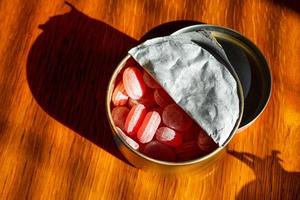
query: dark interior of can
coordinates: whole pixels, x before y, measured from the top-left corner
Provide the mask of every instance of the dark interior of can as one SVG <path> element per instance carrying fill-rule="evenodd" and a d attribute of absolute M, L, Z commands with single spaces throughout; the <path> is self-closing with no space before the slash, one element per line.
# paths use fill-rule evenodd
<path fill-rule="evenodd" d="M 271 88 L 271 81 L 269 73 L 266 69 L 268 69 L 264 60 L 260 59 L 259 55 L 252 49 L 248 46 L 240 46 L 236 43 L 232 43 L 224 38 L 217 38 L 218 42 L 221 44 L 225 51 L 228 58 L 235 69 L 242 85 L 244 94 L 244 112 L 242 120 L 240 126 L 240 128 L 247 125 L 259 115 L 263 109 L 266 104 L 268 100 Z M 244 49 L 248 47 L 248 52 Z"/>

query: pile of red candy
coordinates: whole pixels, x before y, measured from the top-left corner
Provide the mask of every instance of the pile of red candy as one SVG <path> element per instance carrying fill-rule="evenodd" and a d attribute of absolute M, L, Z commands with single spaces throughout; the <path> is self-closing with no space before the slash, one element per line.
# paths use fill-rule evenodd
<path fill-rule="evenodd" d="M 166 161 L 176 162 L 191 160 L 201 157 L 215 150 L 217 146 L 209 136 L 182 110 L 151 76 L 136 63 L 132 62 L 119 73 L 112 96 L 112 118 L 120 136 L 133 148 L 154 159 Z"/>

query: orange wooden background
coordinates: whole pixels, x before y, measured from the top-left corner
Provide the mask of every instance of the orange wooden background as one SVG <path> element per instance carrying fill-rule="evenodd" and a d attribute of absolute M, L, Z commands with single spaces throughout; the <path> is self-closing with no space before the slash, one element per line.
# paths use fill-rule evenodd
<path fill-rule="evenodd" d="M 84 1 L 74 0 L 68 5 L 61 0 L 46 1 L 36 0 L 13 0 L 7 1 L 1 0 L 0 6 L 0 199 L 7 199 L 190 199 L 300 199 L 300 57 L 300 16 L 299 1 L 261 0 L 205 0 L 201 1 L 159 0 L 154 1 L 130 0 L 88 0 Z M 182 177 L 168 177 L 139 170 L 129 165 L 115 148 L 105 114 L 104 104 L 105 92 L 109 78 L 114 68 L 130 47 L 134 46 L 150 30 L 160 25 L 159 33 L 167 34 L 194 21 L 230 27 L 240 32 L 250 39 L 261 49 L 269 63 L 273 74 L 273 93 L 267 109 L 252 126 L 234 138 L 228 148 L 235 151 L 234 156 L 227 154 L 215 172 L 205 178 L 200 176 L 187 174 Z M 177 21 L 167 25 L 161 25 L 171 21 Z"/>

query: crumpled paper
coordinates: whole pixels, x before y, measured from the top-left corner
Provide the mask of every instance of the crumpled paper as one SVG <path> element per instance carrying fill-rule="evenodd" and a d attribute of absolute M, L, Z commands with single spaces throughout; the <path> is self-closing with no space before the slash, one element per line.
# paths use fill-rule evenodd
<path fill-rule="evenodd" d="M 129 53 L 166 91 L 180 107 L 196 121 L 219 146 L 222 146 L 228 139 L 239 117 L 239 99 L 237 89 L 237 82 L 231 73 L 232 68 L 227 66 L 231 66 L 222 48 L 212 36 L 206 31 L 192 32 L 169 36 L 156 38 L 147 41 L 131 49 Z"/>

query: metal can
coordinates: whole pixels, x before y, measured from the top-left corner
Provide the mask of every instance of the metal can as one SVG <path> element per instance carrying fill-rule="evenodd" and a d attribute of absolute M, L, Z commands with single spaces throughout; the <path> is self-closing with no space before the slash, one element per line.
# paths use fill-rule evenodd
<path fill-rule="evenodd" d="M 264 89 L 264 94 L 261 98 L 260 103 L 253 115 L 243 115 L 244 107 L 244 102 L 247 103 L 247 101 L 244 101 L 243 89 L 245 90 L 240 82 L 240 78 L 237 74 L 233 73 L 233 75 L 237 81 L 238 85 L 238 93 L 240 100 L 240 110 L 241 110 L 239 118 L 232 131 L 230 137 L 225 144 L 209 154 L 198 159 L 181 162 L 170 162 L 157 160 L 149 157 L 129 146 L 119 134 L 117 134 L 117 129 L 113 122 L 111 112 L 111 99 L 117 76 L 122 70 L 130 59 L 130 55 L 128 55 L 119 63 L 112 76 L 109 83 L 106 98 L 106 108 L 108 120 L 112 129 L 113 137 L 120 152 L 125 156 L 128 161 L 138 168 L 169 174 L 182 174 L 194 172 L 200 173 L 204 175 L 203 177 L 211 172 L 218 166 L 217 163 L 225 152 L 226 148 L 237 131 L 244 129 L 252 123 L 264 109 L 270 97 L 271 87 L 271 77 L 268 65 L 263 56 L 254 44 L 240 34 L 232 30 L 223 27 L 208 25 L 196 25 L 184 28 L 177 31 L 173 34 L 177 34 L 191 31 L 204 30 L 210 30 L 219 43 L 222 39 L 243 49 L 247 54 L 247 56 L 251 56 L 252 61 L 255 61 L 255 65 L 258 70 L 258 74 L 261 76 L 267 75 L 266 80 L 263 81 Z M 251 93 L 251 88 L 250 91 L 248 95 Z"/>

